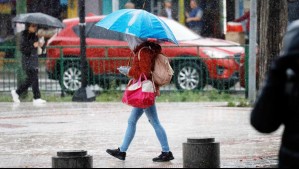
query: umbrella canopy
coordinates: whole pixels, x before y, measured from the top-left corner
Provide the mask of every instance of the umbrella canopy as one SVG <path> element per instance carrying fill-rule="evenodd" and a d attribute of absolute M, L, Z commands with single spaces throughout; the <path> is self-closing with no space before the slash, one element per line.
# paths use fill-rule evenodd
<path fill-rule="evenodd" d="M 172 32 L 165 22 L 158 17 L 144 10 L 134 9 L 123 9 L 110 14 L 95 25 L 114 31 L 135 36 L 141 39 L 156 39 L 160 41 L 166 41 L 178 44 L 177 40 Z"/>
<path fill-rule="evenodd" d="M 64 24 L 59 20 L 58 19 L 46 14 L 42 13 L 29 13 L 25 14 L 21 14 L 13 18 L 13 22 L 20 23 L 30 23 L 45 26 L 55 28 L 64 28 Z"/>

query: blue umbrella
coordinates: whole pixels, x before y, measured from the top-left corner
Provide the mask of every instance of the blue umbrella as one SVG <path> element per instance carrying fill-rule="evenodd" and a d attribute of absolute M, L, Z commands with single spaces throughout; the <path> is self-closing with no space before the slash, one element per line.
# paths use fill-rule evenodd
<path fill-rule="evenodd" d="M 156 39 L 160 41 L 166 41 L 178 44 L 177 40 L 172 32 L 165 22 L 158 17 L 144 10 L 134 9 L 123 9 L 110 14 L 100 21 L 96 25 L 110 30 L 118 32 L 135 36 L 141 39 Z"/>

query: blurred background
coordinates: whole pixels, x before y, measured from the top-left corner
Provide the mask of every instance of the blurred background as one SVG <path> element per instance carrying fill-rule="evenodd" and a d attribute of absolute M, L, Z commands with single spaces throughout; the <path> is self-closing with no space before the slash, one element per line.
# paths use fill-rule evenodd
<path fill-rule="evenodd" d="M 195 0 L 203 11 L 202 19 L 203 27 L 200 36 L 201 40 L 195 39 L 191 37 L 186 37 L 186 33 L 191 31 L 184 28 L 179 29 L 176 23 L 170 22 L 169 26 L 175 27 L 178 37 L 195 40 L 192 43 L 182 39 L 182 43 L 188 43 L 194 47 L 190 48 L 186 47 L 179 50 L 175 50 L 177 55 L 175 59 L 179 60 L 173 65 L 176 70 L 176 74 L 184 73 L 185 68 L 192 68 L 197 74 L 203 84 L 198 83 L 193 89 L 197 89 L 201 91 L 206 85 L 206 81 L 211 80 L 217 80 L 217 83 L 210 83 L 205 90 L 210 90 L 213 88 L 222 91 L 235 91 L 248 94 L 247 88 L 248 78 L 247 68 L 248 50 L 248 28 L 249 18 L 242 19 L 250 10 L 250 0 Z M 79 0 L 0 0 L 0 92 L 9 91 L 17 86 L 17 76 L 15 63 L 18 59 L 14 60 L 15 56 L 16 43 L 15 34 L 25 28 L 23 24 L 12 24 L 12 20 L 17 14 L 26 13 L 41 12 L 57 18 L 62 21 L 66 19 L 79 18 Z M 166 1 L 172 3 L 172 10 L 178 15 L 174 19 L 184 26 L 189 26 L 186 22 L 186 13 L 192 10 L 190 4 L 192 0 L 89 0 L 85 0 L 86 16 L 94 16 L 107 15 L 117 10 L 132 7 L 139 9 L 144 9 L 156 15 L 160 15 L 165 5 Z M 45 66 L 46 62 L 49 64 L 49 60 L 61 58 L 64 60 L 70 59 L 65 51 L 62 47 L 78 45 L 75 43 L 70 44 L 69 39 L 62 44 L 57 44 L 56 49 L 62 49 L 56 52 L 58 58 L 46 56 L 48 60 L 41 59 L 41 87 L 43 91 L 60 91 L 63 87 L 60 73 L 67 72 L 67 66 L 71 64 L 62 64 L 57 66 L 55 82 L 49 77 L 49 73 Z M 295 20 L 299 19 L 299 1 L 295 0 L 288 0 L 288 19 L 289 23 Z M 96 51 L 95 46 L 99 46 L 102 42 L 112 48 L 121 44 L 127 46 L 122 42 L 108 43 L 106 38 L 97 37 L 97 39 L 102 39 L 101 43 L 92 44 L 88 49 L 95 51 L 97 59 L 101 61 L 100 52 Z M 70 29 L 62 35 L 75 39 L 79 43 L 77 26 L 74 24 L 74 29 Z M 188 57 L 182 58 L 179 54 L 182 50 L 189 51 Z M 229 47 L 220 43 L 220 40 L 226 40 L 225 44 L 230 44 L 231 41 L 238 43 Z M 175 83 L 168 87 L 164 90 L 176 91 Z M 80 64 L 76 65 L 73 60 L 70 68 L 80 68 Z M 242 50 L 234 51 L 234 45 L 241 45 Z M 202 45 L 208 45 L 211 44 L 215 46 L 205 50 Z M 196 58 L 199 64 L 194 66 L 194 56 L 201 56 Z M 234 79 L 229 85 L 226 82 L 227 78 Z M 213 77 L 212 75 L 227 76 L 218 78 Z M 112 57 L 111 64 L 117 61 Z M 201 64 L 202 61 L 213 62 L 209 63 Z M 233 62 L 233 66 L 229 66 L 228 62 Z M 106 52 L 108 55 L 108 49 L 102 47 Z M 106 70 L 105 76 L 111 73 Z M 190 78 L 187 72 L 186 79 Z M 117 56 L 122 54 L 122 52 L 118 52 Z M 97 64 L 90 66 L 99 67 Z M 212 44 L 210 38 L 214 38 Z M 169 46 L 166 51 L 172 49 Z M 237 27 L 239 30 L 232 30 Z M 193 54 L 189 54 L 192 49 Z M 225 74 L 229 70 L 230 74 Z M 177 82 L 178 77 L 174 78 Z M 256 75 L 259 76 L 259 70 Z M 129 7 L 127 3 L 131 3 Z M 224 45 L 228 48 L 224 49 Z M 92 78 L 91 81 L 96 81 Z M 94 31 L 98 34 L 97 30 Z"/>
<path fill-rule="evenodd" d="M 226 25 L 225 25 L 228 21 L 232 21 L 236 18 L 241 17 L 248 8 L 249 10 L 250 0 L 198 0 L 198 4 L 204 11 L 204 15 L 203 19 L 205 24 L 202 36 L 220 38 L 224 36 Z M 19 8 L 25 9 L 28 13 L 35 12 L 42 12 L 58 18 L 62 20 L 65 19 L 78 17 L 79 13 L 78 8 L 78 0 L 18 0 L 18 3 L 25 1 L 24 5 Z M 126 3 L 130 2 L 134 3 L 136 8 L 142 8 L 144 1 L 142 0 L 86 0 L 86 14 L 105 15 L 117 10 L 125 8 Z M 16 8 L 17 4 L 16 0 L 0 0 L 0 27 L 1 25 L 0 34 L 0 41 L 13 33 L 13 26 L 11 23 L 11 19 L 17 14 Z M 173 9 L 177 11 L 179 20 L 180 23 L 185 24 L 185 11 L 190 11 L 190 0 L 172 0 Z M 163 8 L 164 0 L 147 0 L 145 8 L 148 11 L 154 14 L 159 14 Z"/>

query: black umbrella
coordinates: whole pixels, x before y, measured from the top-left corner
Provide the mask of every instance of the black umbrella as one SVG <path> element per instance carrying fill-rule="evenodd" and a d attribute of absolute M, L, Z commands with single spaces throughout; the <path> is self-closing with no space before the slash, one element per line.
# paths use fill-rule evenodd
<path fill-rule="evenodd" d="M 39 25 L 48 27 L 57 28 L 64 28 L 64 24 L 59 20 L 56 18 L 46 14 L 42 13 L 28 13 L 26 14 L 21 14 L 16 16 L 12 21 L 16 23 L 30 23 Z"/>

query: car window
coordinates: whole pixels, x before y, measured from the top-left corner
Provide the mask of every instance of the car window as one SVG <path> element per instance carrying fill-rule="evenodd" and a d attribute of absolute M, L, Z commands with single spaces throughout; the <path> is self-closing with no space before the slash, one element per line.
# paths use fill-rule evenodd
<path fill-rule="evenodd" d="M 173 20 L 165 18 L 161 18 L 168 26 L 171 30 L 178 41 L 186 41 L 200 39 L 201 37 L 186 27 L 179 23 Z"/>
<path fill-rule="evenodd" d="M 87 37 L 89 38 L 100 39 L 113 40 L 120 41 L 124 41 L 124 35 L 121 33 L 116 32 L 112 31 L 106 29 L 95 25 L 97 23 L 93 23 L 93 25 L 89 31 Z"/>
<path fill-rule="evenodd" d="M 76 26 L 74 26 L 73 29 L 77 36 L 80 37 L 80 26 L 78 25 Z M 85 27 L 86 30 L 85 31 L 86 33 L 89 32 L 89 31 L 92 27 L 94 24 L 95 23 L 86 23 L 86 29 Z"/>
<path fill-rule="evenodd" d="M 121 41 L 125 41 L 124 39 L 124 35 L 121 33 L 111 31 L 94 25 L 98 22 L 91 22 L 86 24 L 86 36 L 87 38 L 100 39 L 112 40 Z M 76 27 L 75 25 L 73 29 L 77 36 L 80 36 L 80 27 L 78 24 Z"/>

